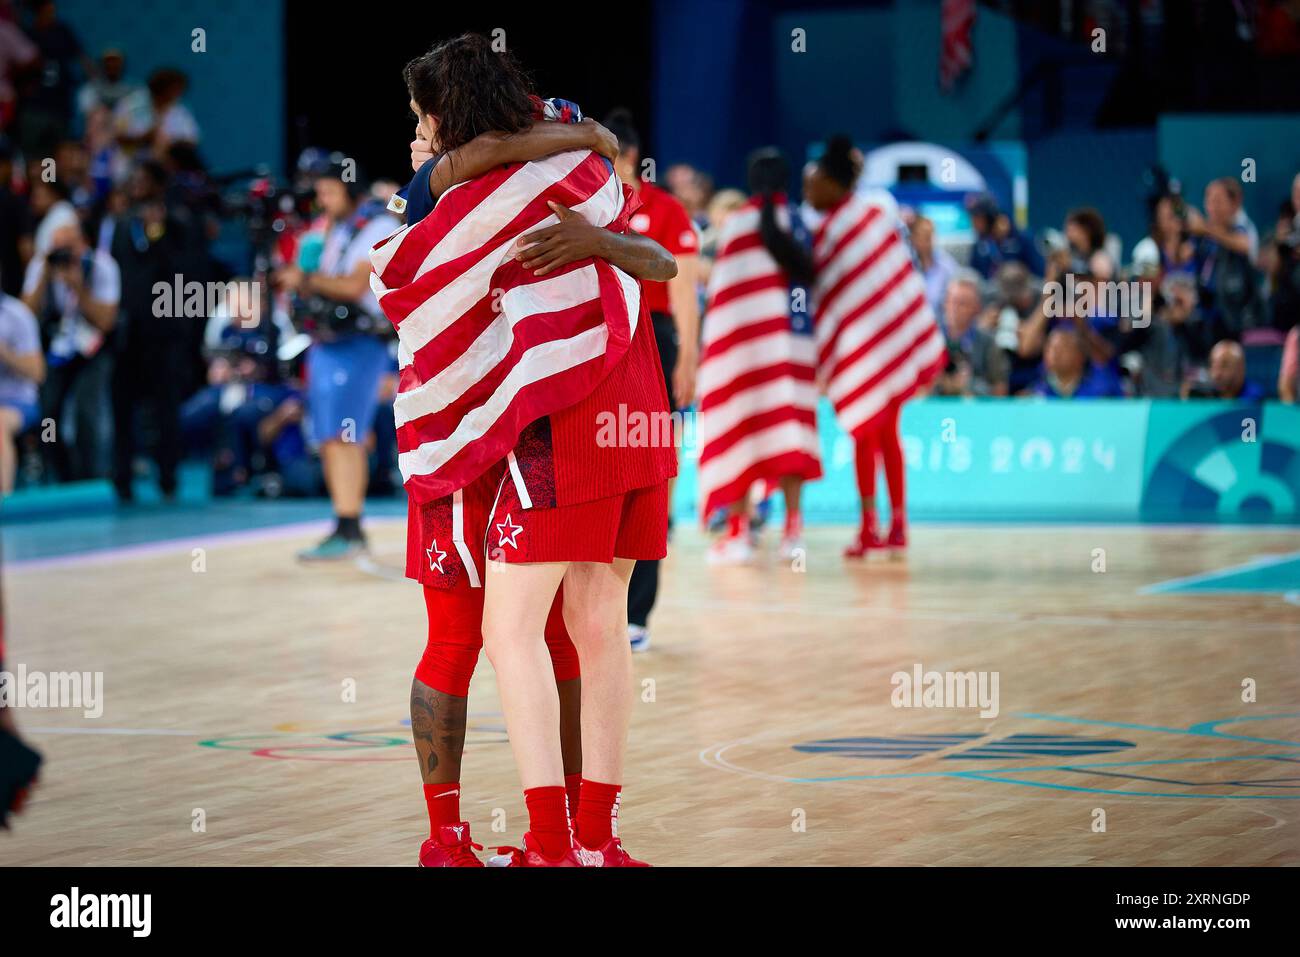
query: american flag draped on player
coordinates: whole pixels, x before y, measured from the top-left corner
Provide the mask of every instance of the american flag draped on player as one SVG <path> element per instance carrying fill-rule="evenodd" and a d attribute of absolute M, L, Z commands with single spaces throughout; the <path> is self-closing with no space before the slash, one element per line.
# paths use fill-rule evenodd
<path fill-rule="evenodd" d="M 754 200 L 728 217 L 719 241 L 719 253 L 710 275 L 699 383 L 700 496 L 703 517 L 742 498 L 752 482 L 790 476 L 813 479 L 821 475 L 816 424 L 815 347 L 806 328 L 801 331 L 791 313 L 791 292 L 788 278 L 762 244 L 759 233 L 760 201 Z M 789 230 L 790 212 L 784 201 L 777 205 L 778 224 Z"/>
<path fill-rule="evenodd" d="M 506 167 L 448 190 L 425 220 L 397 231 L 373 249 L 371 287 L 399 336 L 400 381 L 395 406 L 400 467 L 409 496 L 421 503 L 459 490 L 512 450 L 525 425 L 585 398 L 625 354 L 642 309 L 638 281 L 602 260 L 581 260 L 538 279 L 513 259 L 519 236 L 557 222 L 546 202 L 565 205 L 596 225 L 623 231 L 637 200 L 618 180 L 607 161 L 592 152 L 572 151 L 525 164 Z"/>
<path fill-rule="evenodd" d="M 875 420 L 891 403 L 904 400 L 936 378 L 946 362 L 945 342 L 926 299 L 924 286 L 894 223 L 887 212 L 855 193 L 829 215 L 818 231 L 813 245 L 817 280 L 814 285 L 815 325 L 819 371 L 843 429 L 857 438 L 869 430 Z"/>

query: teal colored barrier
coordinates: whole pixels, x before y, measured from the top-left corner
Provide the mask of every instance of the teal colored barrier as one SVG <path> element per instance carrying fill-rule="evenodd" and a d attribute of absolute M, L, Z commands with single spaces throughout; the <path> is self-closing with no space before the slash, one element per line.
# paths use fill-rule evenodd
<path fill-rule="evenodd" d="M 916 519 L 1027 521 L 1295 521 L 1300 518 L 1300 408 L 1273 403 L 1245 404 L 1218 401 L 1102 400 L 1067 401 L 923 399 L 906 404 L 901 421 L 910 515 Z M 824 477 L 804 490 L 806 520 L 815 523 L 852 523 L 859 515 L 852 442 L 837 426 L 828 403 L 823 402 L 819 415 Z M 689 426 L 673 505 L 679 522 L 697 522 L 695 481 L 697 456 Z M 883 474 L 877 484 L 882 517 L 889 514 Z"/>

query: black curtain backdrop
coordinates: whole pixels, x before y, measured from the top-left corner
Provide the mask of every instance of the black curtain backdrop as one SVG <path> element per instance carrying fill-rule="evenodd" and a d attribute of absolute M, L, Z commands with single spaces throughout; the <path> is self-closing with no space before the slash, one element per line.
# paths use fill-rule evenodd
<path fill-rule="evenodd" d="M 357 160 L 366 178 L 387 177 L 405 182 L 410 174 L 408 145 L 414 132 L 401 71 L 406 62 L 439 41 L 470 31 L 491 36 L 494 29 L 504 29 L 506 44 L 533 77 L 539 94 L 576 100 L 587 115 L 599 120 L 616 105 L 630 108 L 647 142 L 651 131 L 650 102 L 652 50 L 651 4 L 593 6 L 587 13 L 579 4 L 469 5 L 463 12 L 445 3 L 399 3 L 392 0 L 370 0 L 359 7 L 290 0 L 286 5 L 286 161 L 291 167 L 301 149 L 310 145 L 340 151 Z"/>

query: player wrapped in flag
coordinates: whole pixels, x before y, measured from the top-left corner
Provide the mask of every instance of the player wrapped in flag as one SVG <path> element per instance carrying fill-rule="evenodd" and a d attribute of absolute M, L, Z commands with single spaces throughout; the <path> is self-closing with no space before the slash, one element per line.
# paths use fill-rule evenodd
<path fill-rule="evenodd" d="M 719 239 L 719 253 L 710 276 L 699 379 L 700 498 L 705 521 L 719 509 L 727 512 L 727 533 L 715 543 L 709 558 L 716 562 L 739 562 L 749 559 L 748 496 L 756 482 L 784 490 L 787 524 L 781 548 L 787 555 L 800 545 L 801 527 L 799 496 L 802 483 L 821 476 L 816 419 L 815 349 L 806 303 L 813 269 L 800 222 L 793 216 L 782 192 L 789 177 L 788 163 L 779 152 L 765 148 L 750 158 L 749 175 L 752 198 L 725 221 Z"/>
<path fill-rule="evenodd" d="M 805 196 L 814 208 L 828 213 L 814 238 L 814 319 L 818 370 L 842 428 L 856 439 L 859 488 L 863 499 L 863 523 L 859 539 L 845 551 L 847 557 L 859 557 L 874 546 L 904 547 L 904 471 L 897 423 L 902 403 L 934 380 L 946 365 L 946 347 L 921 281 L 897 225 L 887 211 L 852 190 L 860 167 L 848 138 L 835 137 L 805 179 Z M 877 535 L 874 505 L 876 459 L 883 461 L 890 493 L 892 525 L 888 540 L 882 543 Z"/>
<path fill-rule="evenodd" d="M 574 209 L 595 225 L 622 231 L 631 212 L 631 200 L 605 159 L 590 151 L 574 151 L 499 169 L 448 190 L 428 217 L 397 231 L 372 251 L 372 289 L 398 333 L 400 374 L 395 409 L 400 467 L 409 496 L 421 503 L 455 493 L 509 454 L 527 424 L 584 399 L 622 358 L 635 331 L 640 309 L 640 289 L 635 279 L 599 258 L 576 262 L 539 279 L 515 260 L 516 242 L 524 234 L 557 222 L 548 201 Z"/>

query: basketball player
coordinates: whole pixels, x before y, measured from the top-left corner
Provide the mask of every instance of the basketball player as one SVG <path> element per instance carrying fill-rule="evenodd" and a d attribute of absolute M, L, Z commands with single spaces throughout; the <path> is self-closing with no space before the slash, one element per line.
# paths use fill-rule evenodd
<path fill-rule="evenodd" d="M 614 166 L 621 180 L 633 189 L 642 206 L 632 216 L 631 229 L 655 240 L 676 257 L 678 274 L 667 282 L 643 282 L 643 291 L 650 313 L 671 410 L 677 412 L 693 403 L 698 361 L 699 326 L 698 281 L 700 274 L 698 235 L 684 207 L 672 194 L 646 179 L 641 165 L 640 138 L 628 111 L 619 109 L 606 118 L 605 124 L 618 139 L 619 154 Z M 629 642 L 635 653 L 649 650 L 648 619 L 657 599 L 659 579 L 659 560 L 641 560 L 635 565 L 629 588 L 628 615 Z"/>
<path fill-rule="evenodd" d="M 615 828 L 632 700 L 630 650 L 627 638 L 627 586 L 635 560 L 662 558 L 666 550 L 667 480 L 677 471 L 674 449 L 651 443 L 603 442 L 596 425 L 602 413 L 660 419 L 667 414 L 667 398 L 655 342 L 639 289 L 628 289 L 615 273 L 612 287 L 597 292 L 598 302 L 625 309 L 627 340 L 615 344 L 618 360 L 586 394 L 516 432 L 506 480 L 502 482 L 488 520 L 491 553 L 484 581 L 483 642 L 496 671 L 507 727 L 528 806 L 530 826 L 522 850 L 511 854 L 510 862 L 526 866 L 628 865 L 634 863 L 620 843 Z M 407 85 L 428 141 L 443 150 L 455 149 L 488 130 L 516 131 L 528 125 L 534 109 L 529 85 L 511 55 L 494 52 L 485 37 L 466 35 L 438 46 L 406 67 Z M 581 659 L 583 774 L 574 836 L 571 830 L 564 785 L 558 697 L 544 641 L 545 624 L 562 581 L 564 619 Z M 558 222 L 531 235 L 520 263 L 539 274 L 561 263 L 604 255 L 610 229 L 592 231 L 553 206 Z M 505 216 L 529 202 L 528 184 L 544 182 L 557 168 L 538 166 L 525 172 L 516 188 L 486 194 L 457 222 L 470 224 L 480 205 Z M 617 207 L 601 202 L 601 224 L 624 232 L 634 199 L 626 187 Z M 412 274 L 404 263 L 381 255 L 383 273 L 399 284 Z M 677 272 L 674 261 L 645 258 L 656 280 L 667 280 Z M 546 381 L 528 393 L 545 406 L 545 392 L 573 395 L 558 381 Z M 606 195 L 605 185 L 595 185 L 592 164 L 581 158 L 586 195 Z M 423 340 L 443 362 L 452 339 Z M 451 267 L 428 282 L 455 281 Z"/>
<path fill-rule="evenodd" d="M 906 547 L 905 468 L 899 430 L 901 403 L 936 377 L 946 362 L 946 351 L 920 280 L 887 211 L 853 191 L 862 166 L 861 158 L 846 136 L 829 140 L 821 158 L 805 170 L 804 197 L 817 212 L 826 214 L 814 241 L 816 318 L 820 372 L 842 425 L 856 439 L 855 461 L 862 506 L 862 524 L 856 540 L 843 551 L 846 558 L 859 559 L 872 549 Z M 891 505 L 891 526 L 887 539 L 880 538 L 875 509 L 875 479 L 878 460 L 884 467 Z"/>
<path fill-rule="evenodd" d="M 413 681 L 411 705 L 413 733 L 424 779 L 432 833 L 421 849 L 420 863 L 426 866 L 482 866 L 470 841 L 468 824 L 459 819 L 459 769 L 463 748 L 468 684 L 482 644 L 483 578 L 482 544 L 487 540 L 489 513 L 501 487 L 507 464 L 500 463 L 454 496 L 412 507 L 408 523 L 407 575 L 423 582 L 430 625 L 429 643 Z M 437 121 L 423 113 L 416 97 L 426 79 L 417 62 L 407 68 L 418 125 L 411 158 L 417 174 L 407 193 L 409 222 L 416 222 L 453 182 L 463 182 L 502 164 L 521 162 L 572 149 L 592 149 L 611 158 L 617 151 L 613 137 L 599 125 L 583 120 L 575 105 L 559 101 L 532 101 L 540 114 L 574 123 L 538 123 L 520 133 L 487 132 L 443 156 L 434 153 Z M 634 276 L 662 276 L 672 260 L 664 250 L 643 237 L 617 235 L 589 224 L 558 204 L 552 208 L 560 224 L 532 234 L 518 256 L 539 276 L 596 252 Z M 579 719 L 579 672 L 576 652 L 564 626 L 561 590 L 553 600 L 544 630 L 559 701 L 559 724 L 566 805 L 578 809 L 581 759 Z M 613 808 L 602 809 L 612 822 Z M 612 858 L 618 843 L 609 841 Z"/>
<path fill-rule="evenodd" d="M 804 482 L 821 476 L 816 418 L 815 351 L 807 307 L 807 288 L 813 281 L 813 265 L 805 230 L 786 204 L 784 193 L 789 175 L 789 164 L 777 149 L 757 150 L 749 161 L 750 200 L 725 221 L 718 244 L 719 253 L 710 276 L 704 335 L 704 354 L 699 377 L 700 493 L 705 520 L 718 509 L 727 510 L 727 531 L 709 550 L 710 563 L 739 564 L 753 557 L 748 528 L 748 493 L 755 481 L 782 488 L 787 514 L 780 553 L 790 558 L 801 544 L 800 492 Z"/>

